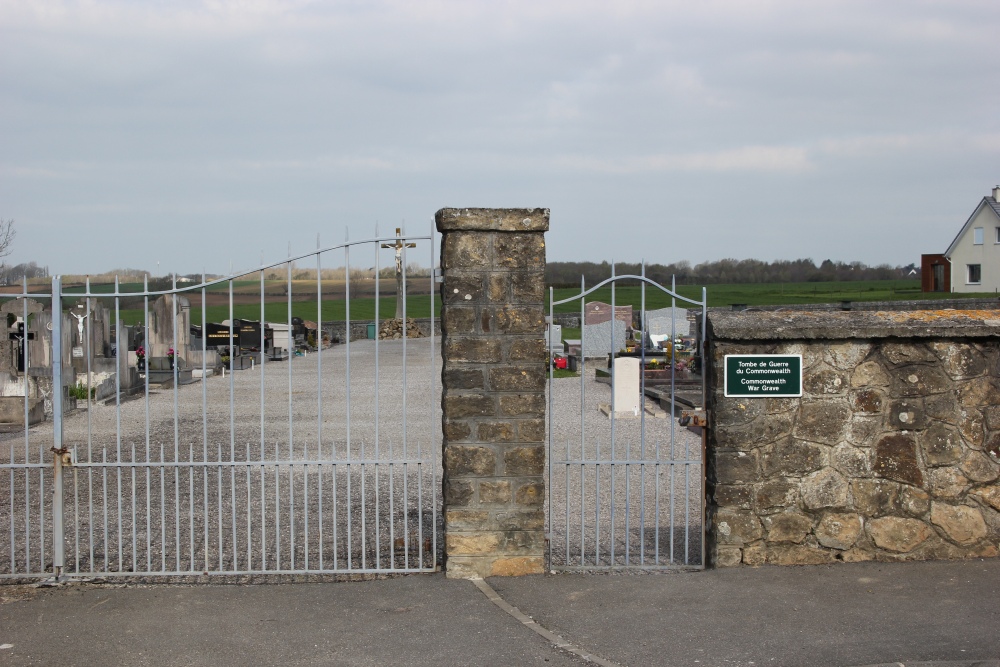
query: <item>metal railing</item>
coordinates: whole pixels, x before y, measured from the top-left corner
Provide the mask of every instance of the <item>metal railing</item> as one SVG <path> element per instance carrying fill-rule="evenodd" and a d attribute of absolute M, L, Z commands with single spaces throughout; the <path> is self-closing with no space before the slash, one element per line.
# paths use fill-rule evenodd
<path fill-rule="evenodd" d="M 407 337 L 406 244 L 401 249 L 403 321 L 401 340 L 351 340 L 351 256 L 375 267 L 374 324 L 381 324 L 380 250 L 385 243 L 427 242 L 431 268 L 436 264 L 434 228 L 426 235 L 376 236 L 318 249 L 244 272 L 179 288 L 175 275 L 170 289 L 122 292 L 117 279 L 112 293 L 94 290 L 88 280 L 83 291 L 69 293 L 57 276 L 49 293 L 30 293 L 26 281 L 19 295 L 27 332 L 28 299 L 50 300 L 53 313 L 50 340 L 25 343 L 24 433 L 8 433 L 0 458 L 0 526 L 6 525 L 9 540 L 0 540 L 0 579 L 71 575 L 100 576 L 252 575 L 434 571 L 440 562 L 440 415 L 433 270 L 429 280 L 431 326 L 427 338 Z M 101 406 L 87 398 L 88 410 L 65 413 L 64 378 L 69 376 L 61 316 L 64 298 L 83 300 L 88 314 L 99 301 L 113 304 L 117 348 L 114 397 Z M 191 312 L 184 295 L 200 298 L 201 367 L 187 367 L 181 355 L 171 356 L 169 379 L 163 384 L 151 383 L 151 363 L 136 383 L 122 324 L 122 303 L 141 299 L 145 346 L 149 349 L 154 300 L 163 297 L 169 314 L 170 347 L 180 354 Z M 228 286 L 229 340 L 234 341 L 235 302 L 252 300 L 251 282 L 259 283 L 260 348 L 248 370 L 237 370 L 232 356 L 223 378 L 212 377 L 207 340 L 207 301 Z M 287 359 L 272 361 L 264 352 L 265 321 L 287 326 L 292 338 L 294 290 L 293 263 L 315 257 L 317 322 L 316 351 L 297 357 L 292 344 Z M 323 257 L 335 253 L 343 255 L 346 332 L 344 344 L 323 349 Z M 29 427 L 28 346 L 47 342 L 51 351 L 51 422 Z M 284 321 L 275 322 L 275 302 L 266 296 L 265 272 L 285 268 Z M 84 347 L 88 388 L 92 380 L 91 319 L 87 319 Z"/>
<path fill-rule="evenodd" d="M 695 348 L 703 360 L 707 296 L 703 287 L 700 301 L 678 295 L 675 283 L 668 289 L 646 277 L 644 264 L 641 275 L 616 275 L 612 264 L 612 277 L 588 289 L 582 279 L 580 293 L 557 301 L 550 287 L 550 322 L 554 322 L 555 306 L 579 301 L 581 334 L 578 368 L 579 380 L 555 378 L 555 369 L 550 365 L 548 388 L 548 460 L 547 517 L 549 569 L 557 570 L 704 568 L 704 439 L 678 425 L 676 417 L 682 403 L 678 395 L 681 385 L 694 395 L 689 407 L 705 406 L 705 374 L 679 376 L 675 349 L 677 301 L 700 308 L 700 335 Z M 613 360 L 618 353 L 616 286 L 621 281 L 638 282 L 641 287 L 640 306 L 643 339 L 637 347 L 639 363 L 638 386 L 627 391 L 639 391 L 637 412 L 623 416 L 614 404 L 619 383 Z M 669 364 L 669 382 L 657 393 L 659 401 L 650 398 L 646 378 L 646 337 L 649 324 L 646 306 L 647 285 L 670 296 Z M 599 356 L 587 347 L 585 297 L 610 284 L 609 349 L 601 349 Z M 598 356 L 608 358 L 606 378 L 596 362 Z"/>

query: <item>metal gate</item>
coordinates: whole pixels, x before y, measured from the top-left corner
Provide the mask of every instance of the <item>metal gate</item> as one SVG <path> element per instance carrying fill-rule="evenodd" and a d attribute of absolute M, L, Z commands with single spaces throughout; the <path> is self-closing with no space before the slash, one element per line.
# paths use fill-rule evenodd
<path fill-rule="evenodd" d="M 48 374 L 55 389 L 49 396 L 51 420 L 29 427 L 29 411 L 36 408 L 24 390 L 24 427 L 0 436 L 0 531 L 0 579 L 57 576 L 167 576 L 417 572 L 437 570 L 440 559 L 440 415 L 433 269 L 427 278 L 429 295 L 412 296 L 430 318 L 429 335 L 415 339 L 404 324 L 396 341 L 369 337 L 387 319 L 380 286 L 381 249 L 395 250 L 404 322 L 408 311 L 407 247 L 427 243 L 431 268 L 436 263 L 434 226 L 427 235 L 380 236 L 323 248 L 255 269 L 183 287 L 174 275 L 170 289 L 133 291 L 103 291 L 89 282 L 75 291 L 55 277 L 48 293 L 29 292 L 26 280 L 19 295 L 25 324 L 29 321 L 28 299 L 51 303 L 52 313 L 61 313 L 72 299 L 84 349 L 67 353 L 74 336 L 55 315 L 43 340 L 24 340 L 26 358 L 32 346 L 45 344 L 51 352 L 50 371 L 26 364 L 25 387 Z M 73 357 L 86 357 L 84 392 L 96 380 L 91 368 L 92 310 L 98 303 L 110 303 L 117 332 L 113 395 L 102 406 L 86 395 L 87 410 L 65 411 Z M 129 350 L 122 319 L 140 301 L 145 356 Z M 361 304 L 351 292 L 357 265 L 374 272 L 374 294 L 364 302 L 365 312 L 351 314 Z M 239 325 L 249 319 L 259 319 L 259 349 L 236 357 Z M 319 331 L 297 345 L 294 332 L 302 319 L 294 312 L 314 304 Z M 340 272 L 336 296 L 345 312 L 329 313 L 337 301 L 324 301 L 324 272 Z M 228 323 L 210 333 L 207 302 L 228 308 Z M 323 321 L 345 324 L 341 343 L 324 348 Z M 169 333 L 170 351 L 156 355 L 152 326 Z M 184 326 L 200 327 L 200 344 L 183 350 Z M 209 335 L 222 336 L 228 356 L 210 350 Z M 315 266 L 315 284 L 301 276 L 303 261 Z M 330 255 L 343 269 L 323 269 Z M 222 378 L 209 373 L 220 362 Z M 272 330 L 270 352 L 264 337 Z"/>
<path fill-rule="evenodd" d="M 548 482 L 547 505 L 548 558 L 550 570 L 569 570 L 704 568 L 704 437 L 677 423 L 682 409 L 688 409 L 686 424 L 703 424 L 705 384 L 699 363 L 704 351 L 706 292 L 702 287 L 700 301 L 679 295 L 674 284 L 669 289 L 642 275 L 616 275 L 612 264 L 612 277 L 588 289 L 582 280 L 580 293 L 556 301 L 550 287 L 550 322 L 554 322 L 555 307 L 579 301 L 580 332 L 579 349 L 567 350 L 568 374 L 550 366 L 548 389 Z M 639 326 L 633 330 L 631 316 L 620 321 L 615 285 L 624 281 L 639 286 Z M 603 324 L 587 325 L 588 309 L 601 308 L 585 297 L 610 284 L 610 318 Z M 682 361 L 678 334 L 689 322 L 680 318 L 677 302 L 694 306 L 693 353 Z M 647 312 L 647 287 L 669 297 L 669 307 Z M 650 347 L 658 335 L 666 342 L 662 350 Z M 555 376 L 572 374 L 575 365 L 579 378 Z"/>

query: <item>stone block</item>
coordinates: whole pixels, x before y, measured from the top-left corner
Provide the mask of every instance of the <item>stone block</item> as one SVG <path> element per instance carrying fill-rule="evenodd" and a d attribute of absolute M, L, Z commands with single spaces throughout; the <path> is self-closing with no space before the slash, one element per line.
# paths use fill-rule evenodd
<path fill-rule="evenodd" d="M 510 480 L 492 481 L 483 480 L 479 482 L 479 502 L 482 504 L 509 504 L 512 497 L 512 486 Z"/>
<path fill-rule="evenodd" d="M 959 409 L 955 391 L 949 391 L 944 393 L 924 398 L 924 407 L 926 414 L 929 418 L 952 424 L 957 424 L 960 411 Z"/>
<path fill-rule="evenodd" d="M 489 386 L 493 391 L 504 392 L 535 392 L 544 391 L 545 383 L 545 368 L 537 364 L 526 365 L 519 364 L 502 367 L 497 367 L 489 369 L 488 380 Z"/>
<path fill-rule="evenodd" d="M 518 486 L 516 490 L 514 499 L 516 504 L 522 506 L 539 506 L 544 504 L 545 497 L 544 488 L 544 483 L 540 482 L 528 482 Z"/>
<path fill-rule="evenodd" d="M 977 543 L 989 534 L 981 512 L 976 508 L 964 505 L 952 505 L 933 501 L 931 508 L 930 519 L 932 523 L 940 527 L 949 539 L 962 546 L 967 546 Z"/>
<path fill-rule="evenodd" d="M 759 519 L 751 513 L 726 510 L 720 510 L 716 512 L 715 521 L 718 543 L 722 545 L 735 545 L 740 546 L 760 540 L 763 536 L 763 529 Z"/>
<path fill-rule="evenodd" d="M 784 512 L 779 514 L 762 517 L 762 521 L 767 534 L 766 539 L 768 543 L 801 543 L 812 530 L 812 520 L 806 515 L 793 512 Z"/>
<path fill-rule="evenodd" d="M 518 422 L 518 434 L 517 441 L 523 443 L 540 443 L 545 441 L 545 419 L 523 419 Z"/>
<path fill-rule="evenodd" d="M 503 539 L 503 533 L 496 531 L 479 531 L 470 533 L 446 532 L 445 549 L 447 555 L 468 556 L 492 554 L 497 553 Z"/>
<path fill-rule="evenodd" d="M 460 389 L 485 389 L 485 377 L 482 369 L 455 368 L 447 369 L 442 372 L 442 380 L 444 388 L 453 390 Z"/>
<path fill-rule="evenodd" d="M 443 396 L 443 410 L 445 418 L 451 420 L 472 417 L 490 417 L 495 416 L 496 406 L 494 398 L 487 394 L 456 394 L 449 391 Z"/>
<path fill-rule="evenodd" d="M 732 567 L 739 566 L 742 561 L 742 552 L 740 548 L 736 547 L 729 547 L 721 546 L 716 549 L 716 552 L 713 565 L 716 567 Z"/>
<path fill-rule="evenodd" d="M 842 550 L 850 549 L 856 542 L 862 530 L 862 519 L 858 514 L 850 512 L 826 512 L 815 529 L 815 534 L 818 541 L 822 546 Z"/>
<path fill-rule="evenodd" d="M 815 509 L 843 507 L 847 505 L 849 484 L 843 476 L 832 468 L 826 468 L 803 480 L 801 487 L 802 504 L 809 509 Z"/>
<path fill-rule="evenodd" d="M 850 394 L 851 407 L 855 413 L 881 413 L 885 403 L 885 399 L 881 392 L 875 389 L 866 387 L 861 389 L 853 390 Z"/>
<path fill-rule="evenodd" d="M 934 362 L 938 359 L 921 343 L 883 343 L 880 347 L 880 351 L 885 359 L 894 366 L 924 362 Z"/>
<path fill-rule="evenodd" d="M 844 402 L 835 400 L 818 400 L 816 401 L 803 401 L 801 406 L 795 428 L 793 432 L 796 438 L 826 444 L 835 444 L 843 439 L 845 426 L 851 413 Z"/>
<path fill-rule="evenodd" d="M 953 467 L 930 468 L 926 474 L 928 490 L 935 499 L 957 500 L 963 497 L 971 486 L 969 480 L 957 469 Z"/>
<path fill-rule="evenodd" d="M 971 481 L 977 483 L 987 483 L 996 480 L 1000 475 L 1000 462 L 993 460 L 984 453 L 976 451 L 967 451 L 963 456 L 960 466 L 962 473 Z"/>
<path fill-rule="evenodd" d="M 484 300 L 483 276 L 479 273 L 453 273 L 445 276 L 441 291 L 442 299 L 445 304 L 459 304 L 464 303 L 477 304 Z"/>
<path fill-rule="evenodd" d="M 470 481 L 464 480 L 459 480 L 448 478 L 444 484 L 444 501 L 447 506 L 453 507 L 468 506 L 473 497 L 474 493 L 473 485 Z"/>
<path fill-rule="evenodd" d="M 475 307 L 464 307 L 448 306 L 442 314 L 442 330 L 446 335 L 469 334 L 475 334 L 477 317 Z"/>
<path fill-rule="evenodd" d="M 714 469 L 716 482 L 720 484 L 751 483 L 758 481 L 760 477 L 759 466 L 759 458 L 756 451 L 750 452 L 720 452 L 716 454 Z"/>
<path fill-rule="evenodd" d="M 483 270 L 491 268 L 492 264 L 493 240 L 493 235 L 487 234 L 460 232 L 454 232 L 443 236 L 441 251 L 441 266 L 445 271 L 467 269 Z"/>
<path fill-rule="evenodd" d="M 475 476 L 480 477 L 496 475 L 496 455 L 492 448 L 467 445 L 455 445 L 449 444 L 444 446 L 444 469 L 449 476 L 459 477 L 466 476 Z"/>
<path fill-rule="evenodd" d="M 831 343 L 826 346 L 822 356 L 823 360 L 834 368 L 847 371 L 851 371 L 861 364 L 871 351 L 872 345 L 867 343 L 852 342 L 842 343 Z"/>
<path fill-rule="evenodd" d="M 512 303 L 529 304 L 540 304 L 544 302 L 546 297 L 546 291 L 543 271 L 519 271 L 511 276 L 512 298 Z"/>
<path fill-rule="evenodd" d="M 874 517 L 889 514 L 900 514 L 917 518 L 926 514 L 930 506 L 929 495 L 921 489 L 885 480 L 874 479 L 870 480 L 852 480 L 851 485 L 851 496 L 853 500 L 853 508 L 865 516 Z"/>
<path fill-rule="evenodd" d="M 852 444 L 859 447 L 873 447 L 880 434 L 884 431 L 884 418 L 882 415 L 866 416 L 860 416 L 856 414 L 850 420 L 847 425 L 845 432 L 845 439 Z"/>
<path fill-rule="evenodd" d="M 520 556 L 518 557 L 505 557 L 494 560 L 491 565 L 490 576 L 520 576 L 538 574 L 544 574 L 545 562 L 544 557 L 538 556 Z"/>
<path fill-rule="evenodd" d="M 767 548 L 765 544 L 761 543 L 744 546 L 742 550 L 743 563 L 749 566 L 760 566 L 766 564 L 767 558 Z"/>
<path fill-rule="evenodd" d="M 881 387 L 888 386 L 891 381 L 890 377 L 878 362 L 874 361 L 867 361 L 857 366 L 852 374 L 850 383 L 852 387 Z"/>
<path fill-rule="evenodd" d="M 985 406 L 981 411 L 984 417 L 987 428 L 994 430 L 1000 430 L 1000 405 Z"/>
<path fill-rule="evenodd" d="M 776 565 L 815 565 L 833 562 L 835 558 L 832 552 L 817 547 L 797 544 L 780 544 L 767 547 L 767 562 Z"/>
<path fill-rule="evenodd" d="M 444 208 L 437 211 L 435 218 L 437 229 L 442 232 L 453 232 L 445 237 L 454 236 L 455 231 L 537 232 L 543 232 L 549 230 L 549 209 L 541 208 L 526 209 L 522 208 Z"/>
<path fill-rule="evenodd" d="M 714 414 L 714 424 L 732 425 L 745 424 L 764 414 L 764 405 L 762 401 L 737 398 L 724 398 L 720 396 Z M 722 360 L 717 363 L 721 366 Z"/>
<path fill-rule="evenodd" d="M 528 476 L 543 475 L 545 468 L 545 445 L 535 445 L 533 446 L 520 446 L 507 449 L 503 454 L 504 462 L 504 474 L 511 476 Z"/>
<path fill-rule="evenodd" d="M 514 510 L 500 511 L 496 513 L 495 518 L 498 528 L 505 531 L 516 530 L 543 530 L 545 523 L 545 514 L 544 509 L 540 508 L 528 510 Z"/>
<path fill-rule="evenodd" d="M 803 389 L 805 394 L 816 396 L 841 395 L 847 388 L 847 379 L 843 372 L 826 367 L 818 367 L 803 376 Z"/>
<path fill-rule="evenodd" d="M 541 392 L 536 393 L 514 394 L 501 395 L 499 398 L 499 416 L 544 417 L 546 408 L 545 394 Z"/>
<path fill-rule="evenodd" d="M 714 435 L 716 446 L 727 449 L 750 450 L 760 447 L 789 435 L 794 425 L 793 415 L 789 413 L 768 414 L 748 423 L 733 425 L 721 423 L 717 420 Z"/>
<path fill-rule="evenodd" d="M 924 396 L 942 393 L 952 388 L 952 382 L 937 365 L 908 365 L 893 369 L 890 374 L 892 380 L 891 385 L 891 391 L 894 396 L 907 397 Z"/>
<path fill-rule="evenodd" d="M 959 385 L 958 396 L 959 405 L 963 408 L 978 408 L 1000 404 L 1000 393 L 994 380 L 988 377 L 981 377 L 963 382 Z"/>
<path fill-rule="evenodd" d="M 930 342 L 929 347 L 943 363 L 945 372 L 953 379 L 965 379 L 983 375 L 988 371 L 988 363 L 984 355 L 973 346 L 952 341 Z"/>
<path fill-rule="evenodd" d="M 497 323 L 497 331 L 508 334 L 531 334 L 544 335 L 545 329 L 545 322 L 542 310 L 539 306 L 508 306 L 500 307 L 495 310 L 495 315 Z"/>
<path fill-rule="evenodd" d="M 545 363 L 548 358 L 548 352 L 546 349 L 544 339 L 536 338 L 520 339 L 512 341 L 509 347 L 508 357 L 511 362 L 525 361 Z"/>
<path fill-rule="evenodd" d="M 893 552 L 902 553 L 911 551 L 932 535 L 932 530 L 923 522 L 916 519 L 893 517 L 882 517 L 868 521 L 868 534 L 878 547 Z"/>
<path fill-rule="evenodd" d="M 501 442 L 510 442 L 514 441 L 516 432 L 516 425 L 508 421 L 489 421 L 485 422 L 480 422 L 477 426 L 477 437 L 480 442 L 494 443 Z"/>
<path fill-rule="evenodd" d="M 961 435 L 955 427 L 940 423 L 935 423 L 919 436 L 924 463 L 930 466 L 940 466 L 954 464 L 961 459 L 963 450 Z"/>
<path fill-rule="evenodd" d="M 833 449 L 831 456 L 831 465 L 842 474 L 850 478 L 867 477 L 871 476 L 872 454 L 870 449 L 853 447 L 845 442 Z"/>
<path fill-rule="evenodd" d="M 757 512 L 764 512 L 775 509 L 795 506 L 799 498 L 798 486 L 786 479 L 780 478 L 755 485 L 754 506 Z"/>
<path fill-rule="evenodd" d="M 1000 486 L 994 485 L 977 489 L 971 492 L 970 495 L 976 498 L 987 505 L 988 505 L 998 512 L 1000 512 Z"/>
<path fill-rule="evenodd" d="M 983 449 L 986 437 L 986 433 L 984 420 L 982 412 L 978 409 L 972 408 L 963 408 L 958 411 L 957 415 L 956 424 L 963 439 L 967 446 L 974 449 Z M 991 439 L 996 440 L 996 435 Z"/>
<path fill-rule="evenodd" d="M 892 401 L 889 407 L 889 423 L 891 428 L 904 431 L 921 430 L 927 427 L 929 422 L 924 408 L 923 399 L 919 398 L 911 398 Z"/>
<path fill-rule="evenodd" d="M 489 274 L 487 278 L 487 296 L 490 303 L 506 303 L 510 302 L 510 292 L 511 274 L 504 272 L 495 272 Z"/>
<path fill-rule="evenodd" d="M 452 579 L 474 579 L 483 578 L 491 575 L 493 558 L 481 556 L 446 556 L 446 564 L 445 573 L 447 578 Z"/>
<path fill-rule="evenodd" d="M 763 468 L 765 477 L 784 476 L 800 476 L 817 470 L 825 465 L 825 453 L 822 447 L 789 438 L 779 442 L 763 451 Z"/>
<path fill-rule="evenodd" d="M 446 530 L 468 531 L 473 530 L 488 530 L 495 529 L 494 523 L 491 519 L 489 511 L 479 510 L 449 510 L 445 512 L 445 520 Z"/>
<path fill-rule="evenodd" d="M 540 531 L 511 530 L 503 532 L 503 537 L 500 547 L 500 552 L 505 554 L 540 555 L 545 551 L 545 535 Z"/>
<path fill-rule="evenodd" d="M 749 510 L 753 508 L 753 500 L 754 496 L 752 487 L 748 485 L 734 485 L 727 484 L 723 485 L 716 485 L 714 489 L 714 500 L 716 505 L 724 508 L 728 508 Z"/>
<path fill-rule="evenodd" d="M 873 474 L 883 478 L 893 480 L 919 487 L 923 482 L 923 475 L 916 454 L 916 444 L 913 436 L 909 434 L 895 434 L 883 436 L 876 444 Z"/>
<path fill-rule="evenodd" d="M 545 266 L 545 243 L 544 236 L 539 233 L 507 233 L 495 236 L 495 258 L 496 266 L 502 268 L 510 268 L 544 270 Z"/>
<path fill-rule="evenodd" d="M 464 421 L 445 421 L 443 424 L 443 437 L 445 442 L 466 442 L 470 438 L 472 431 L 470 424 Z"/>
<path fill-rule="evenodd" d="M 499 363 L 503 361 L 501 340 L 497 338 L 481 337 L 448 337 L 444 344 L 443 356 L 446 364 L 458 362 L 473 363 Z"/>

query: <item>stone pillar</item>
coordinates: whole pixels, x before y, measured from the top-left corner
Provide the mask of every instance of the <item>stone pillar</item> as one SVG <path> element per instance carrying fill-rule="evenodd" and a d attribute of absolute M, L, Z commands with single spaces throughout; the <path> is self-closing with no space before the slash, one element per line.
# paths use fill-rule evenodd
<path fill-rule="evenodd" d="M 436 213 L 436 225 L 441 234 L 443 360 L 442 393 L 444 446 L 443 463 L 446 570 L 449 577 L 460 578 L 541 573 L 544 569 L 544 536 L 545 398 L 546 358 L 544 308 L 545 233 L 549 223 L 548 209 L 442 209 Z"/>

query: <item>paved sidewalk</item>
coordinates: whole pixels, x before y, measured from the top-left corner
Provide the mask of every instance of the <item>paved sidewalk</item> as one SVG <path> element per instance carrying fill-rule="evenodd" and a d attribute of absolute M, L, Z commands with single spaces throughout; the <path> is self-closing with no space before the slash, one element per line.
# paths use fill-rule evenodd
<path fill-rule="evenodd" d="M 582 650 L 622 665 L 816 665 L 838 667 L 883 664 L 1000 667 L 1000 560 L 970 561 L 745 569 L 651 575 L 568 575 L 488 580 L 503 599 L 542 626 Z M 161 585 L 119 587 L 79 585 L 54 588 L 0 587 L 0 665 L 582 665 L 585 661 L 555 647 L 523 622 L 494 604 L 472 582 L 417 575 L 386 580 L 325 584 L 165 586 Z"/>

